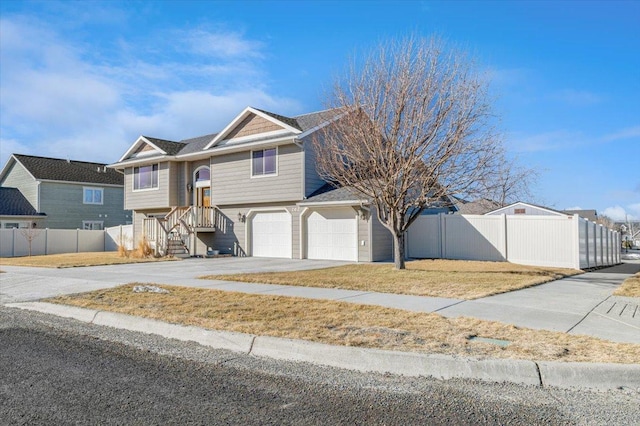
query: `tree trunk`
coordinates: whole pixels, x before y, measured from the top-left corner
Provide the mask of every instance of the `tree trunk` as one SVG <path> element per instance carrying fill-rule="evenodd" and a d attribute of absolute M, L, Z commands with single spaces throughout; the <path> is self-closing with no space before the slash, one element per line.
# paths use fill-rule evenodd
<path fill-rule="evenodd" d="M 405 269 L 405 259 L 404 232 L 399 235 L 393 233 L 394 243 L 394 265 L 396 270 L 400 270 Z"/>

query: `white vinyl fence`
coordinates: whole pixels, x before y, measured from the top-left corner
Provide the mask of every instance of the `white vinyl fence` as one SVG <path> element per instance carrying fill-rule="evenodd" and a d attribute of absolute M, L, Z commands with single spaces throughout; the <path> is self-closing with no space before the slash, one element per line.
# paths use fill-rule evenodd
<path fill-rule="evenodd" d="M 505 215 L 495 216 L 473 215 L 449 215 L 441 214 L 420 216 L 412 225 L 407 233 L 407 256 L 414 258 L 431 258 L 500 261 L 507 261 L 519 264 L 580 269 L 608 266 L 620 263 L 620 236 L 618 232 L 610 230 L 578 216 L 527 216 Z"/>
<path fill-rule="evenodd" d="M 31 255 L 39 255 L 65 253 L 112 251 L 117 250 L 117 246 L 122 243 L 129 249 L 132 248 L 132 241 L 133 229 L 132 225 L 123 225 L 100 230 L 93 230 L 43 229 L 34 228 L 30 229 L 0 229 L 0 257 L 16 257 L 29 255 L 29 240 L 31 240 Z"/>

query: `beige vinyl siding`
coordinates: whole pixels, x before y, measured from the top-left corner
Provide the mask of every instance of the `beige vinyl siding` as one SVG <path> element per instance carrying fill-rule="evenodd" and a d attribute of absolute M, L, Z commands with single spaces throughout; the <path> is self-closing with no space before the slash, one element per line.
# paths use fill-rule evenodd
<path fill-rule="evenodd" d="M 12 187 L 17 188 L 36 210 L 38 209 L 38 184 L 25 168 L 20 164 L 12 160 L 8 160 L 14 163 L 8 171 L 0 185 L 4 187 Z"/>
<path fill-rule="evenodd" d="M 168 181 L 169 199 L 169 206 L 175 206 L 182 205 L 182 200 L 180 200 L 180 187 L 185 185 L 181 185 L 181 167 L 179 163 L 173 162 L 168 163 L 169 169 Z"/>
<path fill-rule="evenodd" d="M 386 228 L 382 224 L 378 219 L 375 209 L 372 209 L 371 213 L 372 229 L 372 261 L 383 261 L 393 259 L 393 240 L 391 232 Z"/>
<path fill-rule="evenodd" d="M 109 187 L 96 184 L 83 184 L 48 182 L 41 182 L 40 195 L 41 211 L 47 214 L 46 227 L 54 229 L 75 229 L 82 228 L 84 221 L 102 221 L 104 227 L 108 227 L 123 224 L 130 219 L 126 217 L 126 213 L 123 208 L 123 190 L 119 187 Z M 83 187 L 103 188 L 103 204 L 83 204 Z"/>
<path fill-rule="evenodd" d="M 369 225 L 368 220 L 364 220 L 358 217 L 358 262 L 367 262 L 371 261 L 370 252 L 370 248 L 371 240 L 369 230 Z M 362 243 L 364 240 L 364 246 Z"/>
<path fill-rule="evenodd" d="M 305 152 L 304 158 L 305 164 L 304 175 L 305 173 L 305 197 L 307 197 L 325 184 L 325 181 L 321 179 L 317 171 L 316 164 L 316 153 L 312 145 L 312 134 L 303 139 L 303 144 Z"/>
<path fill-rule="evenodd" d="M 293 144 L 278 146 L 277 151 L 277 174 L 255 177 L 251 176 L 252 169 L 251 152 L 247 151 L 220 156 L 212 157 L 211 162 L 212 196 L 212 203 L 219 206 L 234 204 L 270 203 L 288 201 L 298 201 L 302 199 L 302 152 L 300 148 Z"/>
<path fill-rule="evenodd" d="M 127 167 L 125 170 L 125 209 L 138 210 L 157 208 L 165 208 L 171 206 L 169 194 L 171 193 L 169 185 L 170 181 L 170 167 L 168 162 L 159 163 L 159 175 L 158 180 L 159 184 L 157 189 L 153 189 L 136 191 L 133 190 L 133 167 Z"/>

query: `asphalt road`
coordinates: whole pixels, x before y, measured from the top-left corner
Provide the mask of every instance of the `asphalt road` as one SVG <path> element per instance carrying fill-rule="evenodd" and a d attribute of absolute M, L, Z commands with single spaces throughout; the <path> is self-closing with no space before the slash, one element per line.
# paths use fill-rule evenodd
<path fill-rule="evenodd" d="M 506 424 L 637 424 L 640 420 L 640 391 L 603 393 L 575 392 L 505 384 L 487 384 L 463 380 L 441 381 L 425 378 L 408 378 L 360 373 L 296 363 L 286 363 L 236 354 L 154 336 L 118 330 L 32 312 L 21 311 L 0 307 L 0 424 L 17 424 L 279 424 L 457 424 L 461 425 Z"/>

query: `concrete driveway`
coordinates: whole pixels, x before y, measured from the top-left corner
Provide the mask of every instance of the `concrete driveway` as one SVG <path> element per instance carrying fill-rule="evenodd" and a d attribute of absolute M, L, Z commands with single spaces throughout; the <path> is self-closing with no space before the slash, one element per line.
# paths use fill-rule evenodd
<path fill-rule="evenodd" d="M 322 268 L 347 264 L 349 262 L 313 260 L 279 259 L 251 257 L 230 257 L 228 258 L 202 259 L 188 259 L 172 262 L 161 262 L 58 269 L 50 268 L 19 267 L 2 265 L 1 268 L 5 273 L 0 274 L 0 304 L 36 300 L 43 298 L 113 287 L 132 282 L 143 282 L 200 287 L 212 287 L 216 281 L 201 280 L 196 277 L 212 274 L 224 274 L 281 271 L 290 271 Z"/>

